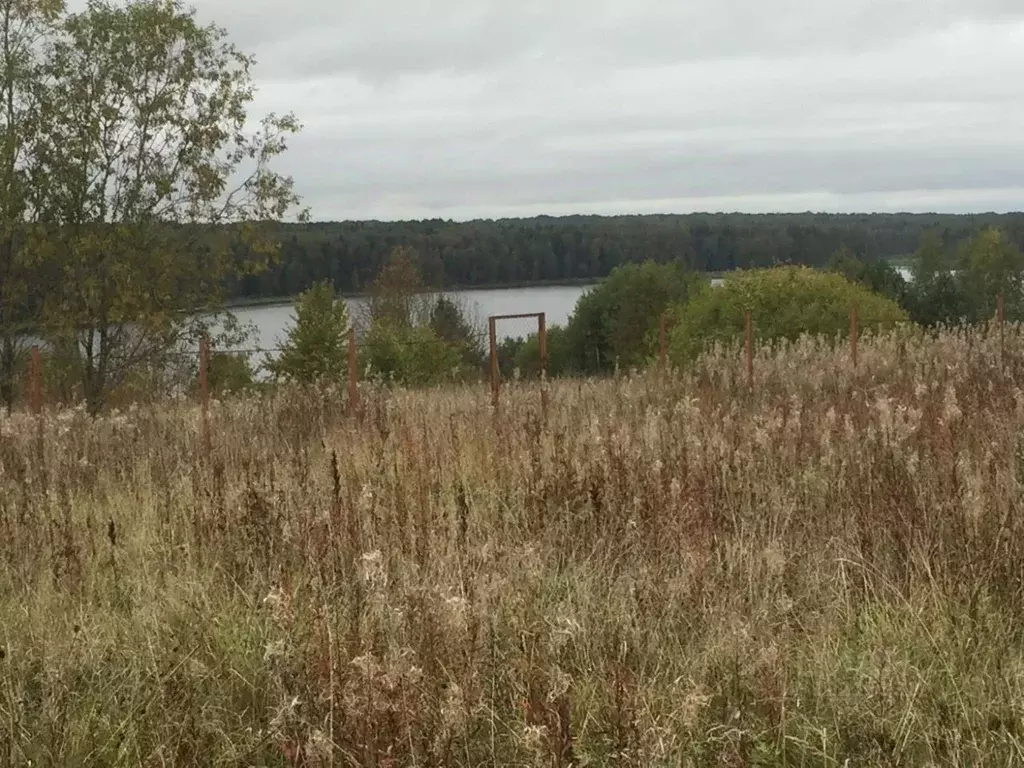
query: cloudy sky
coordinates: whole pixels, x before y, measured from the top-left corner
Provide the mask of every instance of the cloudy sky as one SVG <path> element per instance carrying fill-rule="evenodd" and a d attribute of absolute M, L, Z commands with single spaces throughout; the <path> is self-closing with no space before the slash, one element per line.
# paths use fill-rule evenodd
<path fill-rule="evenodd" d="M 1024 209 L 1024 1 L 1015 0 L 286 0 L 193 0 L 201 19 L 219 22 L 243 49 L 257 56 L 258 111 L 295 112 L 305 125 L 280 168 L 293 175 L 315 219 L 443 217 L 456 219 L 547 214 L 718 211 L 1000 211 Z"/>

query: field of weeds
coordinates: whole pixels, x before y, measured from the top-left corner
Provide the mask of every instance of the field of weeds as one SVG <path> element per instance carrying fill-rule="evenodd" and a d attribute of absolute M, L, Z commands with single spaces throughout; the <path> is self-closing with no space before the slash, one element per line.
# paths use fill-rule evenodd
<path fill-rule="evenodd" d="M 1024 522 L 1021 509 L 1024 331 L 1010 327 L 1004 344 L 982 331 L 863 340 L 856 370 L 847 352 L 813 340 L 757 356 L 753 391 L 737 350 L 714 351 L 693 373 L 554 384 L 545 421 L 535 385 L 504 389 L 500 411 L 492 414 L 485 386 L 417 392 L 366 391 L 362 417 L 349 418 L 338 395 L 296 392 L 212 405 L 210 451 L 205 450 L 198 407 L 181 404 L 138 409 L 92 421 L 77 410 L 5 420 L 0 449 L 0 766 L 663 766 L 1024 765 Z"/>

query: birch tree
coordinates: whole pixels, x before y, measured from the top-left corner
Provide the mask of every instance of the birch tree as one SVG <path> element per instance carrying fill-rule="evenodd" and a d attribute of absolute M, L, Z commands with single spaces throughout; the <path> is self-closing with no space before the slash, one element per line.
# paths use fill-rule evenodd
<path fill-rule="evenodd" d="M 40 125 L 39 108 L 46 81 L 41 53 L 64 8 L 61 0 L 0 0 L 0 398 L 9 412 L 13 404 L 19 340 L 31 326 L 32 310 L 38 299 L 38 291 L 33 291 L 32 227 L 38 222 L 39 209 L 36 190 L 30 182 L 35 172 L 36 146 Z"/>
<path fill-rule="evenodd" d="M 132 0 L 123 6 L 92 0 L 83 12 L 68 16 L 49 50 L 47 75 L 52 82 L 44 109 L 45 140 L 42 155 L 47 196 L 46 217 L 50 228 L 46 257 L 55 278 L 45 305 L 49 332 L 66 339 L 72 336 L 81 348 L 82 381 L 88 409 L 93 415 L 103 408 L 107 394 L 134 367 L 163 361 L 163 356 L 207 330 L 192 309 L 220 307 L 227 276 L 262 267 L 278 247 L 268 236 L 268 224 L 294 213 L 303 217 L 292 180 L 271 167 L 300 127 L 294 116 L 269 114 L 254 124 L 248 114 L 255 93 L 251 75 L 253 59 L 232 45 L 222 27 L 199 25 L 193 12 L 176 0 Z"/>

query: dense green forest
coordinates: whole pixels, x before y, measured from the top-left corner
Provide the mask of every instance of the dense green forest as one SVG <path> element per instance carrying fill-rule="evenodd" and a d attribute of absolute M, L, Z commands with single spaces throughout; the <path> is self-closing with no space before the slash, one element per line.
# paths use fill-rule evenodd
<path fill-rule="evenodd" d="M 281 255 L 277 263 L 265 272 L 232 282 L 229 293 L 232 299 L 254 299 L 295 295 L 321 279 L 331 280 L 339 293 L 362 293 L 397 245 L 416 249 L 425 281 L 430 285 L 448 288 L 595 279 L 607 276 L 617 265 L 652 260 L 659 262 L 679 261 L 694 270 L 714 272 L 787 263 L 822 267 L 842 245 L 866 261 L 912 254 L 925 231 L 933 231 L 950 247 L 989 226 L 1000 227 L 1017 246 L 1024 246 L 1024 214 L 941 215 L 937 214 L 722 214 L 546 217 L 458 222 L 435 220 L 404 222 L 356 221 L 280 225 Z"/>

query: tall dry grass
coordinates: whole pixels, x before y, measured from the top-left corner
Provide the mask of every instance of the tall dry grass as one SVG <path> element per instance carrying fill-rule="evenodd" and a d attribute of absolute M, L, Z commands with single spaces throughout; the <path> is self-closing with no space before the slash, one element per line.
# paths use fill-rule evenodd
<path fill-rule="evenodd" d="M 812 339 L 758 355 L 753 392 L 739 350 L 714 349 L 694 372 L 555 384 L 545 423 L 534 387 L 508 388 L 495 415 L 485 387 L 419 392 L 365 391 L 363 418 L 349 419 L 338 394 L 293 392 L 212 406 L 212 453 L 203 454 L 198 408 L 182 404 L 138 409 L 93 422 L 76 410 L 47 415 L 41 431 L 28 415 L 3 421 L 0 466 L 0 764 L 12 766 L 136 766 L 1001 765 L 1024 764 L 1024 534 L 1021 515 L 1024 329 L 1010 328 L 1001 366 L 999 340 L 983 331 L 950 332 L 933 339 L 904 333 L 862 342 L 856 371 L 846 351 Z"/>

